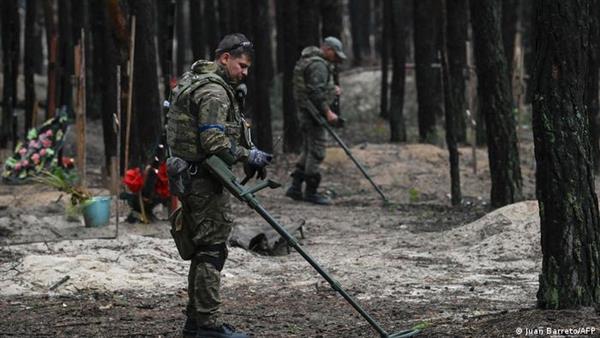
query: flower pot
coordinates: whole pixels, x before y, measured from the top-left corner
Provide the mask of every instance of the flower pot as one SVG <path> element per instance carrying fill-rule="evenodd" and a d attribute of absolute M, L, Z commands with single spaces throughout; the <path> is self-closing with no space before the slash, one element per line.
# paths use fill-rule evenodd
<path fill-rule="evenodd" d="M 94 197 L 85 203 L 82 210 L 84 218 L 84 222 L 86 227 L 100 227 L 105 225 L 109 223 L 110 217 L 111 202 L 111 198 L 107 196 L 97 196 L 99 197 Z"/>

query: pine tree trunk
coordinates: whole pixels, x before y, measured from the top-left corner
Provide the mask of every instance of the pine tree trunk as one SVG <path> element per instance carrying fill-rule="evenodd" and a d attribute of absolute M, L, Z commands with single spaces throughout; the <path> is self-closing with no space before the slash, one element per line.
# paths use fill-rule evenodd
<path fill-rule="evenodd" d="M 298 0 L 279 1 L 277 5 L 282 7 L 281 12 L 282 20 L 285 24 L 282 31 L 284 44 L 283 63 L 284 67 L 283 72 L 283 149 L 284 153 L 299 153 L 302 143 L 302 137 L 297 116 L 296 107 L 293 96 L 293 88 L 292 83 L 294 66 L 299 57 L 298 44 L 298 17 L 297 13 L 298 7 Z"/>
<path fill-rule="evenodd" d="M 108 17 L 106 6 L 103 0 L 92 0 L 90 8 L 92 16 L 92 35 L 94 47 L 93 61 L 94 65 L 93 71 L 95 80 L 94 82 L 93 91 L 99 98 L 98 102 L 101 115 L 103 137 L 104 145 L 105 167 L 111 169 L 110 159 L 116 156 L 117 152 L 116 134 L 113 127 L 114 123 L 113 114 L 117 114 L 117 97 L 120 93 L 117 92 L 117 68 L 118 62 L 116 42 L 113 36 L 112 29 L 112 24 Z M 124 72 L 125 68 L 120 70 Z"/>
<path fill-rule="evenodd" d="M 254 132 L 257 147 L 271 153 L 273 152 L 273 145 L 271 125 L 270 92 L 272 82 L 273 64 L 271 55 L 272 51 L 270 35 L 271 29 L 268 0 L 252 0 L 252 15 L 254 26 L 255 60 L 254 63 L 255 83 L 254 108 L 253 118 Z"/>
<path fill-rule="evenodd" d="M 190 18 L 191 40 L 192 50 L 194 61 L 201 59 L 206 59 L 206 35 L 202 27 L 199 23 L 200 20 L 203 20 L 204 16 L 202 5 L 204 1 L 198 0 L 190 0 Z"/>
<path fill-rule="evenodd" d="M 488 1 L 471 1 L 470 6 L 474 37 L 474 44 L 478 81 L 479 111 L 485 116 L 487 131 L 488 157 L 492 182 L 491 195 L 491 204 L 495 207 L 500 207 L 520 200 L 522 195 L 522 182 L 514 118 L 511 107 L 512 98 L 506 57 L 502 42 L 500 14 L 500 2 L 496 0 Z"/>
<path fill-rule="evenodd" d="M 392 0 L 383 0 L 382 21 L 382 28 L 381 49 L 380 53 L 381 57 L 381 84 L 380 107 L 380 117 L 387 119 L 389 118 L 388 96 L 389 96 L 389 78 L 388 73 L 390 53 L 390 49 L 392 38 L 392 15 L 391 11 L 392 7 Z"/>
<path fill-rule="evenodd" d="M 297 44 L 297 53 L 299 54 L 302 49 L 308 46 L 319 46 L 320 42 L 319 19 L 319 9 L 317 0 L 302 0 L 298 5 L 296 14 L 298 17 Z"/>
<path fill-rule="evenodd" d="M 416 0 L 413 2 L 414 20 L 414 27 L 415 69 L 417 89 L 419 137 L 420 142 L 437 143 L 436 118 L 443 116 L 443 103 L 441 83 L 441 74 L 439 64 L 438 51 L 438 37 L 439 27 L 437 23 L 439 18 L 439 14 L 441 7 L 441 2 L 437 0 Z"/>
<path fill-rule="evenodd" d="M 451 0 L 446 0 L 442 18 L 442 65 L 445 112 L 446 142 L 449 154 L 449 161 L 451 184 L 451 202 L 453 206 L 460 205 L 462 200 L 460 181 L 459 154 L 457 144 L 457 121 L 462 115 L 461 109 L 457 107 L 457 97 L 453 89 L 455 86 L 454 79 L 452 78 L 448 55 L 448 50 L 452 44 L 448 41 L 446 33 L 449 29 L 451 19 L 450 15 L 451 7 L 459 7 Z M 456 80 L 464 85 L 464 78 L 460 77 Z M 464 92 L 462 97 L 464 103 Z M 466 2 L 462 1 L 466 6 Z"/>
<path fill-rule="evenodd" d="M 214 59 L 215 55 L 214 52 L 218 44 L 220 39 L 219 34 L 219 30 L 217 24 L 217 15 L 218 15 L 214 0 L 206 0 L 204 10 L 205 15 L 204 20 L 204 28 L 207 35 L 207 39 L 210 57 L 210 59 Z"/>
<path fill-rule="evenodd" d="M 591 37 L 590 41 L 588 74 L 585 95 L 585 104 L 588 109 L 588 115 L 590 127 L 590 140 L 592 151 L 593 166 L 595 173 L 600 173 L 600 122 L 599 83 L 600 78 L 599 70 L 600 64 L 599 60 L 600 54 L 600 0 L 592 0 L 592 11 L 590 16 L 591 22 Z"/>
<path fill-rule="evenodd" d="M 372 26 L 371 13 L 371 0 L 350 0 L 349 3 L 350 21 L 350 25 L 352 37 L 353 65 L 361 65 L 370 54 L 370 34 Z"/>
<path fill-rule="evenodd" d="M 25 86 L 25 108 L 24 131 L 24 135 L 27 135 L 28 130 L 32 127 L 33 116 L 37 111 L 37 105 L 34 81 L 35 61 L 36 46 L 35 45 L 35 34 L 34 30 L 36 29 L 35 23 L 37 14 L 37 1 L 28 1 L 26 4 L 25 31 L 24 70 L 25 76 L 24 80 Z"/>
<path fill-rule="evenodd" d="M 185 56 L 186 50 L 188 46 L 187 35 L 185 29 L 185 20 L 187 13 L 188 15 L 189 10 L 186 6 L 187 2 L 183 0 L 177 0 L 176 3 L 176 18 L 175 23 L 176 51 L 176 74 L 183 74 L 183 72 L 187 70 L 185 66 Z"/>
<path fill-rule="evenodd" d="M 19 45 L 20 27 L 18 9 L 18 3 L 15 1 L 2 1 L 0 5 L 0 23 L 2 26 L 2 42 L 3 80 L 2 115 L 0 121 L 0 148 L 6 148 L 11 140 L 13 145 L 17 142 L 15 109 L 17 98 L 17 81 L 19 61 Z"/>
<path fill-rule="evenodd" d="M 584 99 L 584 93 L 589 63 L 590 25 L 591 2 L 583 0 L 562 1 L 558 0 L 535 1 L 535 50 L 533 118 L 536 164 L 536 192 L 540 209 L 542 251 L 543 255 L 542 270 L 537 297 L 539 307 L 546 309 L 564 309 L 598 305 L 600 301 L 600 226 L 597 196 L 595 192 L 589 140 L 589 128 Z"/>
<path fill-rule="evenodd" d="M 341 0 L 320 0 L 320 10 L 322 25 L 321 33 L 323 38 L 330 36 L 333 36 L 341 40 L 342 32 L 343 28 L 342 13 L 342 4 Z"/>
<path fill-rule="evenodd" d="M 47 91 L 46 114 L 45 118 L 48 119 L 55 115 L 57 95 L 57 82 L 58 84 L 57 69 L 58 37 L 57 26 L 54 17 L 55 10 L 54 8 L 55 0 L 46 0 L 44 3 L 44 12 L 46 33 L 48 66 L 47 74 L 48 80 Z"/>
<path fill-rule="evenodd" d="M 279 2 L 274 2 L 275 6 L 275 13 L 276 35 L 276 63 L 277 73 L 282 73 L 284 69 L 284 44 L 285 44 L 283 31 L 284 27 L 287 23 L 283 21 L 283 7 L 284 5 Z"/>
<path fill-rule="evenodd" d="M 58 87 L 59 106 L 65 106 L 70 107 L 69 111 L 72 111 L 73 93 L 73 84 L 72 79 L 74 72 L 74 51 L 72 17 L 72 11 L 71 0 L 59 0 L 58 14 L 59 40 L 58 59 L 59 68 L 58 73 L 60 85 Z"/>
<path fill-rule="evenodd" d="M 152 0 L 137 0 L 133 2 L 132 11 L 136 18 L 135 64 L 133 78 L 133 104 L 131 149 L 130 162 L 132 166 L 146 165 L 154 156 L 156 148 L 159 142 L 162 129 L 158 87 L 157 65 L 154 40 L 156 30 L 154 18 L 155 4 Z"/>
<path fill-rule="evenodd" d="M 466 53 L 466 42 L 468 35 L 468 0 L 446 0 L 447 16 L 447 32 L 446 39 L 447 57 L 449 73 L 450 93 L 453 103 L 451 106 L 454 110 L 451 114 L 454 118 L 455 136 L 457 142 L 466 142 L 466 117 L 465 113 L 467 105 L 466 100 L 466 68 L 467 64 Z"/>
<path fill-rule="evenodd" d="M 393 69 L 391 92 L 390 121 L 390 142 L 407 142 L 405 120 L 403 114 L 405 87 L 405 67 L 407 50 L 406 45 L 408 31 L 407 18 L 407 14 L 409 5 L 405 2 L 400 0 L 392 0 L 390 11 L 392 17 L 391 24 Z"/>

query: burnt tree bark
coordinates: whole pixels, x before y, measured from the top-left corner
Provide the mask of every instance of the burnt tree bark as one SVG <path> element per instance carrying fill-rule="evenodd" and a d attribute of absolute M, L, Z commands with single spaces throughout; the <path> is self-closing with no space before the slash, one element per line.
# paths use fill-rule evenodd
<path fill-rule="evenodd" d="M 380 49 L 381 63 L 381 84 L 380 107 L 380 117 L 387 119 L 389 118 L 389 106 L 388 102 L 389 92 L 389 78 L 388 73 L 389 69 L 390 47 L 394 46 L 391 44 L 392 36 L 392 15 L 391 11 L 392 7 L 392 0 L 383 0 L 382 8 L 383 6 L 382 15 L 382 33 Z"/>
<path fill-rule="evenodd" d="M 201 59 L 206 59 L 206 48 L 207 46 L 206 35 L 200 23 L 204 18 L 204 10 L 202 5 L 204 1 L 198 0 L 190 0 L 190 22 L 191 44 L 192 52 L 194 61 Z"/>
<path fill-rule="evenodd" d="M 17 97 L 17 80 L 19 65 L 19 45 L 20 27 L 18 9 L 18 3 L 15 1 L 2 1 L 0 4 L 0 21 L 2 33 L 2 44 L 3 78 L 2 115 L 0 121 L 0 148 L 6 148 L 11 141 L 14 147 L 17 141 L 16 125 L 17 119 L 15 112 Z"/>
<path fill-rule="evenodd" d="M 535 50 L 533 117 L 533 123 L 536 163 L 536 194 L 539 202 L 541 226 L 541 239 L 543 258 L 537 299 L 539 307 L 547 309 L 560 309 L 599 305 L 600 301 L 600 222 L 597 196 L 594 189 L 594 180 L 589 139 L 589 128 L 584 99 L 588 64 L 590 37 L 590 15 L 592 2 L 581 0 L 563 1 L 562 0 L 535 1 Z"/>
<path fill-rule="evenodd" d="M 155 8 L 153 0 L 137 0 L 132 3 L 132 14 L 136 16 L 136 32 L 133 83 L 133 103 L 131 148 L 130 160 L 131 166 L 138 166 L 147 164 L 153 158 L 156 147 L 159 143 L 162 129 L 158 89 L 157 64 L 154 39 L 156 30 L 155 23 Z"/>
<path fill-rule="evenodd" d="M 455 135 L 457 142 L 466 142 L 466 118 L 465 111 L 467 106 L 465 93 L 466 89 L 465 80 L 467 63 L 466 48 L 466 42 L 468 34 L 468 0 L 446 0 L 446 42 L 445 46 L 447 55 L 450 89 L 449 95 L 452 95 L 451 115 L 454 119 Z"/>
<path fill-rule="evenodd" d="M 370 36 L 372 23 L 371 20 L 371 6 L 372 8 L 371 0 L 349 0 L 350 25 L 352 38 L 353 64 L 358 65 L 363 64 L 365 57 L 370 56 Z"/>
<path fill-rule="evenodd" d="M 111 171 L 111 166 L 110 159 L 116 156 L 116 151 L 117 145 L 116 138 L 116 134 L 113 128 L 114 123 L 113 114 L 117 114 L 117 97 L 119 94 L 117 91 L 117 74 L 118 56 L 117 45 L 112 30 L 112 24 L 108 17 L 108 13 L 103 0 L 92 0 L 90 7 L 92 15 L 92 33 L 94 48 L 93 60 L 94 66 L 93 72 L 95 79 L 93 90 L 99 97 L 99 108 L 101 116 L 103 137 L 104 145 L 105 167 L 109 169 L 107 172 Z M 122 68 L 121 72 L 127 71 Z"/>
<path fill-rule="evenodd" d="M 474 45 L 478 82 L 479 111 L 485 116 L 487 131 L 488 157 L 492 182 L 491 193 L 491 203 L 494 208 L 519 201 L 522 195 L 522 181 L 520 168 L 514 117 L 512 113 L 512 98 L 506 57 L 502 43 L 500 13 L 500 2 L 496 0 L 488 1 L 471 1 L 470 6 L 474 37 Z"/>
<path fill-rule="evenodd" d="M 261 149 L 273 153 L 273 145 L 271 123 L 270 94 L 270 90 L 272 82 L 273 66 L 271 53 L 272 49 L 270 36 L 271 26 L 269 15 L 269 11 L 268 0 L 252 0 L 252 12 L 255 49 L 254 74 L 255 83 L 253 121 L 253 129 L 257 146 Z"/>
<path fill-rule="evenodd" d="M 437 143 L 436 121 L 437 117 L 443 116 L 443 101 L 441 83 L 441 73 L 439 65 L 439 48 L 438 40 L 440 11 L 442 2 L 439 0 L 416 0 L 413 2 L 414 24 L 415 71 L 416 77 L 418 109 L 418 120 L 419 138 L 420 142 Z"/>
<path fill-rule="evenodd" d="M 390 127 L 390 142 L 404 142 L 407 140 L 405 120 L 403 114 L 405 87 L 406 68 L 405 68 L 407 49 L 407 38 L 409 29 L 408 24 L 409 21 L 408 14 L 410 6 L 406 1 L 398 0 L 392 0 L 389 9 L 392 17 L 390 26 L 391 30 L 392 44 L 393 71 L 391 89 L 391 99 L 389 111 Z"/>
<path fill-rule="evenodd" d="M 342 12 L 342 4 L 341 0 L 320 0 L 320 12 L 322 25 L 321 32 L 321 36 L 324 38 L 329 36 L 333 36 L 341 40 L 342 33 L 343 29 Z"/>
<path fill-rule="evenodd" d="M 47 89 L 46 114 L 45 119 L 55 116 L 57 93 L 57 52 L 58 34 L 55 16 L 54 0 L 46 0 L 44 3 L 44 13 L 47 47 L 47 60 L 48 64 L 47 77 L 48 77 L 47 84 L 48 82 Z"/>
<path fill-rule="evenodd" d="M 451 67 L 449 62 L 448 51 L 452 44 L 447 37 L 447 33 L 450 29 L 450 11 L 457 8 L 455 1 L 450 0 L 446 0 L 442 18 L 442 59 L 443 88 L 445 109 L 446 142 L 449 154 L 449 161 L 451 184 L 451 204 L 455 206 L 461 204 L 462 198 L 460 180 L 459 154 L 457 144 L 457 135 L 458 125 L 457 121 L 462 115 L 462 111 L 457 106 L 459 99 L 453 89 L 456 84 L 454 81 L 460 82 L 464 85 L 464 78 L 460 77 L 455 80 L 452 76 Z M 461 100 L 464 104 L 464 92 Z M 466 8 L 466 1 L 461 1 L 463 2 Z"/>
<path fill-rule="evenodd" d="M 589 63 L 586 89 L 584 98 L 588 113 L 590 128 L 590 139 L 592 150 L 593 165 L 595 173 L 600 173 L 600 116 L 599 89 L 600 45 L 599 41 L 600 37 L 600 0 L 592 0 L 592 6 L 590 18 L 591 22 L 591 35 L 589 53 Z"/>
<path fill-rule="evenodd" d="M 32 127 L 34 116 L 37 111 L 37 105 L 34 81 L 35 62 L 36 46 L 35 25 L 37 13 L 37 1 L 28 1 L 26 4 L 25 29 L 24 71 L 25 99 L 24 133 L 27 134 L 28 130 Z"/>
<path fill-rule="evenodd" d="M 319 25 L 320 21 L 318 0 L 305 0 L 297 4 L 297 13 L 296 11 L 298 25 L 297 34 L 297 53 L 299 54 L 304 47 L 311 46 L 318 46 L 320 42 L 320 36 Z"/>
<path fill-rule="evenodd" d="M 217 23 L 218 23 L 217 17 L 218 15 L 216 6 L 214 0 L 208 0 L 204 2 L 204 28 L 207 35 L 207 40 L 209 51 L 210 59 L 214 59 L 215 55 L 214 52 L 220 40 L 220 35 Z"/>
<path fill-rule="evenodd" d="M 287 153 L 296 153 L 300 152 L 302 141 L 302 135 L 300 131 L 298 118 L 297 117 L 296 107 L 293 96 L 293 88 L 292 83 L 294 66 L 299 57 L 298 44 L 298 15 L 297 17 L 298 4 L 298 0 L 278 1 L 276 6 L 281 6 L 280 14 L 284 23 L 282 32 L 284 44 L 283 49 L 283 151 Z"/>
<path fill-rule="evenodd" d="M 71 0 L 59 0 L 58 13 L 58 27 L 59 31 L 58 44 L 58 70 L 59 86 L 57 86 L 58 92 L 58 102 L 59 106 L 67 106 L 70 115 L 72 110 L 73 94 L 73 86 L 72 77 L 74 73 L 74 51 L 72 17 L 72 7 Z"/>

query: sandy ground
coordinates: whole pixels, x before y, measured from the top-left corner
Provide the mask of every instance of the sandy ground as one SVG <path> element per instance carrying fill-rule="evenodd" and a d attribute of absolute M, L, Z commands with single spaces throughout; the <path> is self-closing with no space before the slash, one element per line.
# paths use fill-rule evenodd
<path fill-rule="evenodd" d="M 563 311 L 536 311 L 535 305 L 541 261 L 538 209 L 536 201 L 524 201 L 493 211 L 489 209 L 489 174 L 486 150 L 477 149 L 477 173 L 472 172 L 473 158 L 471 148 L 460 148 L 463 205 L 450 207 L 447 151 L 441 146 L 412 144 L 395 145 L 365 142 L 387 138 L 383 121 L 373 118 L 369 121 L 358 117 L 370 105 L 347 100 L 345 104 L 359 107 L 353 116 L 355 127 L 339 131 L 392 203 L 385 207 L 376 193 L 340 149 L 331 144 L 323 168 L 323 189 L 336 201 L 332 207 L 321 207 L 285 199 L 282 189 L 257 193 L 266 208 L 285 225 L 303 225 L 305 238 L 300 240 L 304 248 L 390 332 L 423 323 L 427 326 L 421 337 L 469 336 L 473 337 L 518 336 L 518 329 L 547 328 L 600 328 L 600 317 L 594 309 Z M 39 185 L 0 186 L 0 336 L 155 336 L 179 337 L 187 295 L 186 286 L 188 262 L 181 261 L 170 238 L 165 210 L 156 210 L 161 221 L 147 225 L 120 223 L 119 237 L 115 238 L 115 221 L 103 228 L 85 228 L 81 222 L 66 222 L 63 196 Z M 258 337 L 376 337 L 376 333 L 299 255 L 265 256 L 233 246 L 223 273 L 223 319 Z M 534 198 L 532 143 L 525 141 L 520 145 L 525 197 Z M 271 178 L 286 183 L 296 156 L 278 155 L 271 169 Z M 265 223 L 245 205 L 235 202 L 236 226 L 255 226 Z M 101 181 L 98 169 L 90 173 L 91 181 Z M 360 125 L 365 133 L 354 134 Z M 107 193 L 99 187 L 94 193 Z"/>

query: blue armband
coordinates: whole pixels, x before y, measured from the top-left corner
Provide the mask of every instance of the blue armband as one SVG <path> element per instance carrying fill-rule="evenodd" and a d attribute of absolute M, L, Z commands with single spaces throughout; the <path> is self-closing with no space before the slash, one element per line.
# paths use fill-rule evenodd
<path fill-rule="evenodd" d="M 209 129 L 217 129 L 221 131 L 222 132 L 226 131 L 225 130 L 224 126 L 220 124 L 201 124 L 203 125 L 199 125 L 199 129 L 198 129 L 200 133 Z"/>

